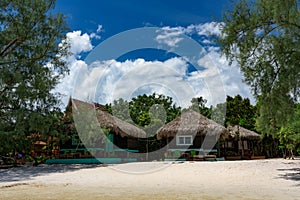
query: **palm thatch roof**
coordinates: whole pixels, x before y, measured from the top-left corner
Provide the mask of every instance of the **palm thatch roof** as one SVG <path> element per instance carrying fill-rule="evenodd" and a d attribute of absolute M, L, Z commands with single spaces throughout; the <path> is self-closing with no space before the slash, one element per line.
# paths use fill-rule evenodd
<path fill-rule="evenodd" d="M 184 113 L 180 116 L 176 118 L 175 119 L 164 126 L 157 131 L 157 135 L 158 139 L 160 139 L 164 137 L 173 137 L 177 135 L 175 134 L 182 135 L 190 135 L 211 136 L 219 136 L 223 137 L 226 136 L 227 131 L 228 132 L 226 128 L 219 124 L 207 118 L 199 113 L 192 110 L 188 110 L 188 111 Z"/>
<path fill-rule="evenodd" d="M 97 118 L 100 124 L 100 126 L 108 129 L 115 133 L 120 135 L 122 137 L 130 137 L 145 138 L 146 136 L 146 132 L 143 130 L 131 124 L 121 120 L 118 118 L 113 116 L 106 112 L 99 110 L 98 109 Z"/>
<path fill-rule="evenodd" d="M 128 137 L 145 138 L 147 133 L 143 130 L 131 124 L 121 120 L 119 118 L 115 117 L 108 113 L 99 109 L 94 105 L 90 103 L 84 102 L 76 99 L 72 99 L 73 104 L 75 107 L 75 109 L 80 110 L 84 109 L 89 110 L 95 110 L 96 114 L 96 117 L 101 128 L 105 128 L 110 130 L 112 132 L 121 136 L 122 137 Z"/>
<path fill-rule="evenodd" d="M 228 126 L 227 128 L 231 136 L 231 137 L 235 138 L 233 137 L 238 137 L 242 139 L 254 140 L 258 140 L 260 139 L 260 135 L 259 134 L 255 132 L 242 127 L 237 125 L 233 126 Z"/>

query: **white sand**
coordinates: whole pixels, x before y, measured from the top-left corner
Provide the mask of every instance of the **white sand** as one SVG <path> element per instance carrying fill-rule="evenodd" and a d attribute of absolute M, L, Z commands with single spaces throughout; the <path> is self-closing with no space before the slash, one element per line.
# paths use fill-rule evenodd
<path fill-rule="evenodd" d="M 104 167 L 92 165 L 59 165 L 17 168 L 5 170 L 0 170 L 0 199 L 119 199 L 220 199 L 300 199 L 300 158 L 294 160 L 275 159 L 267 160 L 237 161 L 207 162 L 200 162 L 168 163 L 160 162 L 123 164 Z"/>

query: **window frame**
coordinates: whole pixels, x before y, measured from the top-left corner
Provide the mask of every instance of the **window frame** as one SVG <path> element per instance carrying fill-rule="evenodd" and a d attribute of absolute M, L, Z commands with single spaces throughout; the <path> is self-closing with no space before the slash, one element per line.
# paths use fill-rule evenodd
<path fill-rule="evenodd" d="M 181 146 L 188 146 L 193 145 L 193 136 L 191 135 L 180 135 L 176 136 L 176 145 Z M 189 138 L 190 139 L 190 143 L 186 143 L 186 138 Z M 180 138 L 183 138 L 184 143 L 180 143 Z"/>

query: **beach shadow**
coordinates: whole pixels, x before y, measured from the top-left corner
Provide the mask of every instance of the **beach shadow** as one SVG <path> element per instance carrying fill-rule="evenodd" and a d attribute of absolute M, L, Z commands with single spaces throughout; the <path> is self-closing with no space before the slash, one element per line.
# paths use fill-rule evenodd
<path fill-rule="evenodd" d="M 290 168 L 288 169 L 276 169 L 279 171 L 283 172 L 283 174 L 281 174 L 280 173 L 279 178 L 283 178 L 283 179 L 295 181 L 299 182 L 297 185 L 298 186 L 300 186 L 300 172 L 300 168 Z"/>
<path fill-rule="evenodd" d="M 76 171 L 82 169 L 86 169 L 99 167 L 106 166 L 102 164 L 85 164 L 87 165 L 79 164 L 72 164 L 68 165 L 58 164 L 54 164 L 52 165 L 41 165 L 34 167 L 31 166 L 29 167 L 24 166 L 6 169 L 0 169 L 0 183 L 3 182 L 13 182 L 26 181 L 30 180 L 35 177 L 41 176 L 53 173 L 62 173 Z"/>

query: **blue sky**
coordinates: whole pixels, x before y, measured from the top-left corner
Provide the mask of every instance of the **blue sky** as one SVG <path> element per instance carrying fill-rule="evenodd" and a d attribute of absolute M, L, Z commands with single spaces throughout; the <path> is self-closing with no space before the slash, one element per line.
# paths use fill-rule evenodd
<path fill-rule="evenodd" d="M 225 101 L 227 95 L 234 96 L 238 94 L 249 98 L 254 103 L 249 87 L 242 82 L 243 77 L 236 63 L 229 67 L 225 57 L 220 54 L 220 49 L 213 41 L 212 35 L 221 36 L 222 12 L 229 7 L 228 0 L 153 0 L 149 1 L 131 0 L 123 0 L 101 1 L 63 0 L 57 1 L 55 10 L 64 13 L 67 17 L 67 21 L 71 30 L 66 34 L 71 46 L 70 50 L 74 54 L 67 58 L 71 75 L 66 76 L 56 90 L 66 95 L 63 102 L 67 102 L 70 95 L 78 99 L 96 101 L 103 104 L 109 103 L 118 98 L 130 99 L 136 95 L 144 93 L 161 93 L 172 96 L 178 105 L 187 107 L 192 97 L 202 96 L 208 100 L 208 104 L 214 105 Z M 144 39 L 156 41 L 157 48 L 142 49 L 126 52 L 116 57 L 102 57 L 109 52 L 113 53 L 126 46 L 131 46 L 139 37 L 140 41 Z M 116 44 L 110 45 L 111 38 L 117 38 L 124 35 L 124 31 L 131 34 L 131 29 L 141 28 L 138 35 L 120 41 Z M 147 38 L 147 27 L 157 27 L 153 38 Z M 188 56 L 175 54 L 183 46 Z M 191 44 L 189 40 L 195 41 L 200 49 L 184 45 Z M 105 51 L 100 47 L 107 43 Z M 146 44 L 149 41 L 141 41 Z M 163 45 L 163 50 L 159 48 Z"/>
<path fill-rule="evenodd" d="M 103 1 L 95 0 L 91 1 L 75 0 L 61 0 L 56 2 L 56 10 L 62 12 L 67 15 L 68 23 L 73 30 L 81 30 L 85 32 L 90 32 L 94 31 L 98 24 L 102 24 L 105 31 L 102 35 L 103 39 L 126 30 L 146 26 L 187 26 L 191 24 L 196 24 L 214 21 L 221 19 L 222 10 L 228 6 L 228 0 L 158 0 L 148 0 L 144 1 L 138 0 L 119 0 Z"/>

